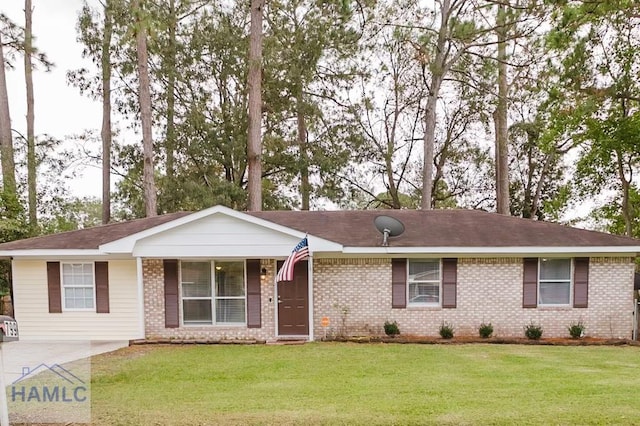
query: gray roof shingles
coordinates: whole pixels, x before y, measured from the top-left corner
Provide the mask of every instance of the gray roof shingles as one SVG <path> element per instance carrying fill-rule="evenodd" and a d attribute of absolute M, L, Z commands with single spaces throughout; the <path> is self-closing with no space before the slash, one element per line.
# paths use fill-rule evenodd
<path fill-rule="evenodd" d="M 480 211 L 451 209 L 426 211 L 414 210 L 317 211 L 276 211 L 246 212 L 246 214 L 350 247 L 375 247 L 381 245 L 382 236 L 375 227 L 373 222 L 376 216 L 387 215 L 399 220 L 405 225 L 405 232 L 400 236 L 390 238 L 389 245 L 399 247 L 586 247 L 612 246 L 623 247 L 640 246 L 640 240 L 593 231 L 574 228 L 558 224 L 524 219 Z M 99 245 L 120 239 L 185 216 L 187 211 L 142 219 L 0 244 L 0 250 L 61 249 L 97 249 Z"/>
<path fill-rule="evenodd" d="M 124 222 L 114 223 L 78 230 L 14 241 L 0 244 L 0 250 L 19 250 L 42 249 L 97 249 L 100 245 L 120 239 L 182 217 L 191 214 L 188 212 L 180 212 L 148 218 L 138 219 Z"/>

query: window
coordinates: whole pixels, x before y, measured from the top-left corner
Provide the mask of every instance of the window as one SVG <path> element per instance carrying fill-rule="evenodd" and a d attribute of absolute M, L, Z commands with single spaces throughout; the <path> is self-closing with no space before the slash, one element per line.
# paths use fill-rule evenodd
<path fill-rule="evenodd" d="M 245 268 L 244 262 L 238 261 L 227 261 L 223 262 L 181 262 L 181 283 L 182 293 L 183 323 L 189 325 L 212 325 L 215 319 L 215 324 L 244 324 L 246 320 L 245 307 L 246 303 Z"/>
<path fill-rule="evenodd" d="M 440 302 L 440 263 L 439 259 L 408 259 L 408 304 L 416 306 L 433 305 L 438 305 Z"/>
<path fill-rule="evenodd" d="M 540 259 L 539 266 L 539 300 L 541 305 L 569 305 L 571 300 L 571 259 Z"/>
<path fill-rule="evenodd" d="M 94 267 L 92 263 L 62 263 L 62 281 L 63 291 L 64 309 L 69 310 L 94 310 Z"/>

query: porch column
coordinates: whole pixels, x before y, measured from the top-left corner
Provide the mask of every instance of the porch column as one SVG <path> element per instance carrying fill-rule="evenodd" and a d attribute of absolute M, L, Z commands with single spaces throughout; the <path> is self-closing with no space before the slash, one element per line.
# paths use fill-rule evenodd
<path fill-rule="evenodd" d="M 137 279 L 137 286 L 138 308 L 138 322 L 139 334 L 138 338 L 143 339 L 146 337 L 145 328 L 145 311 L 144 288 L 142 257 L 136 257 Z"/>
<path fill-rule="evenodd" d="M 314 341 L 314 309 L 313 286 L 313 257 L 310 252 L 308 259 L 308 286 L 309 320 L 309 332 L 308 337 L 309 341 Z"/>

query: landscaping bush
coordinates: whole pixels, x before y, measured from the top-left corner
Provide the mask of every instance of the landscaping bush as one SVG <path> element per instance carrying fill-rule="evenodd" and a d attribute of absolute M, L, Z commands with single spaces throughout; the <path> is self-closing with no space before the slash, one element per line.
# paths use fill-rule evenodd
<path fill-rule="evenodd" d="M 454 330 L 453 326 L 449 323 L 443 321 L 440 327 L 439 332 L 440 336 L 444 339 L 450 339 L 454 337 Z"/>
<path fill-rule="evenodd" d="M 571 337 L 575 339 L 581 338 L 584 337 L 584 332 L 586 328 L 584 324 L 581 320 L 576 323 L 573 323 L 568 326 L 568 331 Z"/>
<path fill-rule="evenodd" d="M 539 340 L 543 333 L 543 327 L 532 322 L 529 325 L 525 326 L 525 335 L 528 339 L 535 340 Z"/>
<path fill-rule="evenodd" d="M 384 330 L 386 335 L 392 337 L 400 334 L 400 330 L 396 321 L 391 322 L 387 321 L 384 324 Z"/>
<path fill-rule="evenodd" d="M 480 325 L 479 330 L 479 336 L 482 338 L 490 338 L 492 335 L 494 330 L 492 324 L 490 323 L 484 323 L 484 322 Z"/>

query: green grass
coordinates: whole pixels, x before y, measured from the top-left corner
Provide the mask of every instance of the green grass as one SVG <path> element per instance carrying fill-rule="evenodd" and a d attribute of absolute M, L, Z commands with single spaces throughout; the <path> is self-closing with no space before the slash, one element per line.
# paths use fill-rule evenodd
<path fill-rule="evenodd" d="M 92 417 L 95 424 L 186 424 L 482 424 L 640 424 L 640 347 L 574 347 L 495 345 L 423 345 L 314 343 L 301 346 L 238 346 L 234 345 L 135 347 L 95 358 L 92 367 Z"/>

